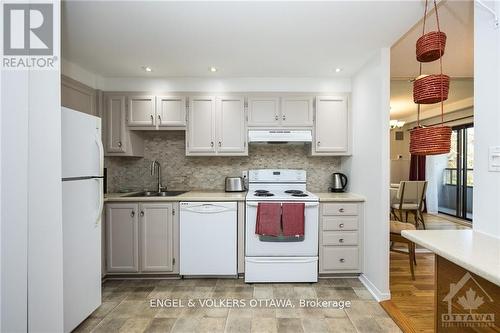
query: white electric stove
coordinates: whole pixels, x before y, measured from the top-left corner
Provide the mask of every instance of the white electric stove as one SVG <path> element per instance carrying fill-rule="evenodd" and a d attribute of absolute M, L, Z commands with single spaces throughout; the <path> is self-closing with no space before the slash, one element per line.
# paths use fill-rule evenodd
<path fill-rule="evenodd" d="M 250 170 L 248 176 L 248 193 L 246 197 L 245 263 L 245 282 L 317 282 L 318 268 L 318 252 L 319 198 L 306 190 L 306 171 L 302 170 L 276 169 L 263 169 L 261 170 Z M 257 207 L 260 202 L 294 203 L 301 202 L 305 204 L 304 217 L 304 236 L 296 239 L 284 239 L 280 237 L 265 237 L 255 234 Z"/>

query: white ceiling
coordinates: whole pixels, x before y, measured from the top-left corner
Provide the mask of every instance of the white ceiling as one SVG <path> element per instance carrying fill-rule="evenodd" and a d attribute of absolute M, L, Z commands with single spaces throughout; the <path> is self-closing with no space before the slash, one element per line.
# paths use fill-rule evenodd
<path fill-rule="evenodd" d="M 203 77 L 207 76 L 226 77 L 349 77 L 359 69 L 378 48 L 389 47 L 417 22 L 423 11 L 422 1 L 358 1 L 310 2 L 113 2 L 65 1 L 63 5 L 63 57 L 93 72 L 106 77 Z M 152 66 L 154 72 L 146 73 L 140 69 L 144 65 Z M 212 74 L 208 69 L 212 65 L 220 70 Z M 345 69 L 340 73 L 334 73 L 337 66 Z"/>
<path fill-rule="evenodd" d="M 474 26 L 473 17 L 474 5 L 472 1 L 442 0 L 438 7 L 441 30 L 447 33 L 447 42 L 443 59 L 443 72 L 453 78 L 450 84 L 449 98 L 445 103 L 445 112 L 452 112 L 462 108 L 473 107 L 473 42 Z M 413 78 L 419 75 L 419 65 L 415 58 L 415 42 L 421 36 L 423 25 L 421 20 L 405 34 L 391 49 L 391 99 L 391 119 L 411 121 L 415 119 L 417 106 L 413 102 L 412 84 L 407 80 L 399 80 L 395 78 Z M 422 106 L 422 117 L 431 117 L 440 112 L 440 104 Z M 423 64 L 423 74 L 439 73 L 439 61 Z M 437 30 L 435 13 L 433 10 L 426 20 L 430 24 L 426 27 L 426 31 Z"/>
<path fill-rule="evenodd" d="M 473 77 L 473 49 L 474 45 L 473 41 L 474 27 L 474 3 L 470 0 L 442 0 L 438 8 L 439 17 L 441 30 L 447 34 L 447 39 L 445 51 L 443 58 L 443 71 L 447 74 L 453 77 Z M 418 76 L 419 65 L 415 57 L 415 43 L 422 33 L 423 22 L 419 22 L 402 38 L 391 48 L 391 76 L 400 78 L 402 77 L 406 78 Z M 426 32 L 437 30 L 436 20 L 434 11 L 428 17 L 426 25 Z M 423 69 L 424 73 L 434 73 L 439 71 L 439 62 L 437 61 L 432 63 L 424 64 Z"/>

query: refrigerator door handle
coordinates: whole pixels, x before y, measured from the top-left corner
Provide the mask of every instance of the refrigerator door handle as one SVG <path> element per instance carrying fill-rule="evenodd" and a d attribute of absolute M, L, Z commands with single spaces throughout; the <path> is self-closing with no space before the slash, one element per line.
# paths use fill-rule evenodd
<path fill-rule="evenodd" d="M 98 195 L 99 201 L 99 205 L 95 219 L 95 225 L 97 226 L 100 224 L 101 220 L 104 202 L 103 187 L 103 179 L 101 178 L 94 178 L 94 179 L 98 184 L 98 190 L 99 194 Z"/>
<path fill-rule="evenodd" d="M 102 173 L 104 168 L 104 157 L 103 159 L 104 152 L 104 148 L 100 137 L 99 134 L 96 134 L 95 139 L 95 141 L 98 147 L 99 155 L 99 173 Z"/>

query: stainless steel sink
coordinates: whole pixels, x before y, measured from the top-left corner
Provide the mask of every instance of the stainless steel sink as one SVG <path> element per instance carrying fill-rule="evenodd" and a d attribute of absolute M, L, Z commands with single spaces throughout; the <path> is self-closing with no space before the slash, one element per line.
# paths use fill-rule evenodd
<path fill-rule="evenodd" d="M 129 194 L 124 196 L 127 197 L 167 197 L 176 196 L 187 192 L 189 191 L 164 191 L 160 192 L 154 191 L 144 191 L 142 192 Z"/>

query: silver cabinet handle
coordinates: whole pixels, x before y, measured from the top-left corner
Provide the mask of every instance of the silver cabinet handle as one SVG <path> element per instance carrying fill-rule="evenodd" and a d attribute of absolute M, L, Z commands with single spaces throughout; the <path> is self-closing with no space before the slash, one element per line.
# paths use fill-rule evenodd
<path fill-rule="evenodd" d="M 161 115 L 158 115 L 159 124 L 163 123 L 162 122 L 161 117 Z"/>
<path fill-rule="evenodd" d="M 131 211 L 130 216 L 133 218 L 135 215 L 135 211 Z"/>
<path fill-rule="evenodd" d="M 318 147 L 322 144 L 321 143 L 320 141 L 317 141 L 317 145 Z"/>
<path fill-rule="evenodd" d="M 275 120 L 277 121 L 279 119 L 278 115 L 275 115 Z"/>
<path fill-rule="evenodd" d="M 342 213 L 345 211 L 344 208 L 340 208 L 338 211 Z"/>
<path fill-rule="evenodd" d="M 220 146 L 221 148 L 221 144 L 222 144 L 220 140 L 218 143 L 219 148 Z"/>
<path fill-rule="evenodd" d="M 342 239 L 339 239 L 339 243 L 344 243 L 344 239 L 340 238 Z"/>
<path fill-rule="evenodd" d="M 151 121 L 154 125 L 154 116 L 152 115 L 150 115 L 151 119 Z"/>
<path fill-rule="evenodd" d="M 286 115 L 284 114 L 283 113 L 282 120 L 286 120 Z"/>
<path fill-rule="evenodd" d="M 342 258 L 338 260 L 342 263 L 346 262 L 345 261 L 345 260 L 346 259 Z"/>
<path fill-rule="evenodd" d="M 212 140 L 211 144 L 211 147 L 214 147 L 214 142 Z"/>
<path fill-rule="evenodd" d="M 145 216 L 144 215 L 144 211 L 141 211 L 140 214 L 141 217 Z"/>
<path fill-rule="evenodd" d="M 118 147 L 122 147 L 122 142 L 120 141 L 118 141 Z"/>
<path fill-rule="evenodd" d="M 339 223 L 339 228 L 344 228 L 344 224 L 342 222 L 340 225 Z"/>

